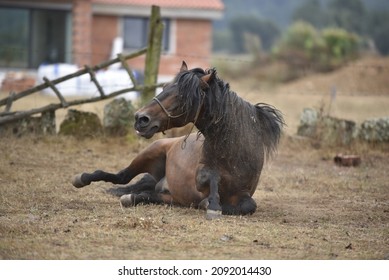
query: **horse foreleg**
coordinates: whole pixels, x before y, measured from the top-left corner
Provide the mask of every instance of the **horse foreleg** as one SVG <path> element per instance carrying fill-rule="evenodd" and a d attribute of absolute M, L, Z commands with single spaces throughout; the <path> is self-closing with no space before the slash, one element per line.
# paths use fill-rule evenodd
<path fill-rule="evenodd" d="M 87 186 L 93 182 L 102 181 L 109 182 L 115 184 L 127 184 L 136 176 L 142 173 L 148 173 L 153 176 L 156 181 L 157 182 L 165 176 L 166 154 L 166 150 L 164 150 L 160 141 L 156 141 L 149 146 L 139 154 L 135 158 L 128 167 L 116 173 L 111 173 L 100 170 L 97 170 L 92 173 L 82 173 L 75 176 L 72 182 L 73 186 L 80 188 Z"/>
<path fill-rule="evenodd" d="M 132 180 L 136 175 L 133 175 L 130 168 L 125 168 L 116 174 L 112 173 L 109 173 L 102 170 L 97 170 L 92 173 L 83 173 L 79 174 L 74 177 L 72 182 L 73 186 L 77 188 L 81 188 L 91 184 L 93 182 L 102 181 L 109 182 L 115 184 L 125 184 Z"/>
<path fill-rule="evenodd" d="M 196 178 L 197 189 L 201 192 L 205 192 L 209 189 L 209 194 L 207 200 L 208 200 L 205 204 L 207 205 L 206 212 L 206 219 L 210 219 L 208 220 L 219 218 L 222 214 L 222 208 L 220 202 L 219 188 L 218 185 L 220 181 L 220 177 L 217 171 L 211 170 L 207 168 L 203 167 L 203 168 L 198 169 L 197 173 Z M 204 204 L 203 200 L 202 204 Z"/>

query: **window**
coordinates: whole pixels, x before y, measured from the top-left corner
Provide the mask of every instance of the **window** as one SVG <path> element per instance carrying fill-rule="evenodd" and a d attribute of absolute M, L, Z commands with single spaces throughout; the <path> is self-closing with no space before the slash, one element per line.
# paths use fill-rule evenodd
<path fill-rule="evenodd" d="M 29 11 L 24 9 L 4 8 L 0 8 L 0 67 L 28 67 L 29 50 L 28 48 L 29 38 Z"/>
<path fill-rule="evenodd" d="M 140 17 L 125 17 L 123 20 L 123 31 L 124 49 L 139 49 L 145 47 L 147 44 L 147 40 L 149 24 L 149 19 Z M 164 28 L 162 42 L 162 47 L 163 51 L 169 51 L 170 29 L 170 21 L 167 19 L 163 19 Z"/>
<path fill-rule="evenodd" d="M 21 8 L 0 7 L 0 67 L 13 68 L 36 68 L 43 63 L 49 63 L 66 62 L 70 61 L 71 52 L 70 49 L 70 15 L 69 11 Z"/>

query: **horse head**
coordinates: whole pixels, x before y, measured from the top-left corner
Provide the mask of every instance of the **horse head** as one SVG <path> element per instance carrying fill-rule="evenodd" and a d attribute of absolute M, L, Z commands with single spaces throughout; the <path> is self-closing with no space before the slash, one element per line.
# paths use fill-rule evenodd
<path fill-rule="evenodd" d="M 202 107 L 205 94 L 204 89 L 206 89 L 214 72 L 207 73 L 197 68 L 198 73 L 194 73 L 196 69 L 188 70 L 187 64 L 183 61 L 182 65 L 179 72 L 173 81 L 164 86 L 162 92 L 155 97 L 146 105 L 135 113 L 135 127 L 137 134 L 148 139 L 152 137 L 155 133 L 162 132 L 174 127 L 181 127 L 191 122 L 195 123 L 201 112 Z"/>

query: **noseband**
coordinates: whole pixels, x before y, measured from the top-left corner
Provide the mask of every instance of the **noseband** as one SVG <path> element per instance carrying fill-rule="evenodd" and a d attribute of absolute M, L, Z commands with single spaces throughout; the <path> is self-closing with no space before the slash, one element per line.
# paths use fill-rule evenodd
<path fill-rule="evenodd" d="M 178 115 L 171 115 L 169 112 L 158 99 L 159 98 L 155 97 L 152 99 L 157 102 L 157 103 L 161 108 L 167 116 L 168 118 L 167 129 L 169 128 L 170 124 L 170 119 L 173 119 L 178 118 L 184 115 L 186 113 L 184 112 Z M 165 134 L 164 130 L 162 133 Z"/>
<path fill-rule="evenodd" d="M 165 113 L 168 117 L 170 121 L 170 119 L 178 118 L 184 115 L 186 113 L 184 112 L 178 115 L 172 116 L 169 112 L 157 98 L 158 97 L 154 97 L 153 100 L 155 100 L 161 108 Z"/>

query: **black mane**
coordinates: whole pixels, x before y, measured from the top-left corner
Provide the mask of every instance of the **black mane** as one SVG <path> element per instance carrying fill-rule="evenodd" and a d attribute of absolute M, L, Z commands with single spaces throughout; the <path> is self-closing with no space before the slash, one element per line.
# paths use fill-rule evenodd
<path fill-rule="evenodd" d="M 229 84 L 217 77 L 216 71 L 212 69 L 205 71 L 199 68 L 196 68 L 188 71 L 183 71 L 178 74 L 175 80 L 178 87 L 180 102 L 182 109 L 190 114 L 197 110 L 198 106 L 202 105 L 202 113 L 200 118 L 195 123 L 200 132 L 205 136 L 204 153 L 214 155 L 209 157 L 209 165 L 214 161 L 218 161 L 213 164 L 220 164 L 220 161 L 230 164 L 239 164 L 244 162 L 247 168 L 258 169 L 257 162 L 258 156 L 263 159 L 264 155 L 270 156 L 275 150 L 280 138 L 282 128 L 284 121 L 281 113 L 273 107 L 267 104 L 261 103 L 253 105 L 239 97 L 236 93 L 230 90 Z M 208 74 L 213 74 L 206 85 L 200 78 Z"/>

